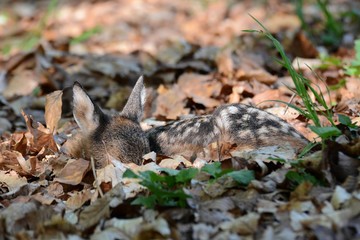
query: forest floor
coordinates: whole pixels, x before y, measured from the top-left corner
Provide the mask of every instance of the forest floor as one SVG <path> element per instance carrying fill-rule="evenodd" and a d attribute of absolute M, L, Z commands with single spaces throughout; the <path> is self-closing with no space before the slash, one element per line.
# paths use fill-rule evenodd
<path fill-rule="evenodd" d="M 0 2 L 0 239 L 360 239 L 360 130 L 360 39 L 360 3 L 348 0 L 308 1 L 302 7 L 299 1 L 230 1 L 211 0 L 177 1 L 158 0 L 60 1 L 17 1 Z M 194 159 L 185 155 L 163 156 L 152 153 L 146 155 L 141 166 L 116 161 L 101 169 L 94 169 L 89 159 L 76 158 L 65 149 L 71 144 L 71 136 L 80 131 L 72 115 L 72 87 L 75 81 L 81 83 L 93 100 L 107 112 L 112 114 L 122 110 L 134 84 L 143 75 L 148 95 L 141 126 L 145 129 L 192 116 L 210 114 L 220 105 L 230 103 L 244 103 L 266 110 L 285 120 L 317 146 L 303 156 L 281 141 L 277 146 L 247 150 L 231 147 L 223 150 L 220 162 L 218 148 L 213 143 Z M 308 80 L 316 91 L 324 97 L 319 101 L 314 94 L 310 95 L 317 109 L 320 126 L 313 132 L 310 127 L 316 123 L 282 102 L 290 103 L 306 112 L 302 99 L 294 93 L 294 83 L 287 67 L 279 64 L 280 54 L 266 33 L 271 33 L 281 44 L 294 69 Z M 254 18 L 266 27 L 268 32 L 257 23 Z M 243 30 L 258 30 L 261 32 L 247 32 Z"/>

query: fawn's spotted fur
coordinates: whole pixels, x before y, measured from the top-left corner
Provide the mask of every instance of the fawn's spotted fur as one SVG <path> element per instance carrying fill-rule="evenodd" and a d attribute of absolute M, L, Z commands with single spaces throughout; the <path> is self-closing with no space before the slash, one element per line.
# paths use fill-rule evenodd
<path fill-rule="evenodd" d="M 87 157 L 93 156 L 98 168 L 106 165 L 110 156 L 124 162 L 133 162 L 140 165 L 142 156 L 151 150 L 165 155 L 184 154 L 188 155 L 201 151 L 205 147 L 214 142 L 225 142 L 254 148 L 258 147 L 276 145 L 287 143 L 298 149 L 302 149 L 309 141 L 282 119 L 265 111 L 249 106 L 241 104 L 229 104 L 218 107 L 213 114 L 172 122 L 164 126 L 155 127 L 145 132 L 141 129 L 139 122 L 142 116 L 145 99 L 145 90 L 142 77 L 137 82 L 123 110 L 119 115 L 111 117 L 104 114 L 101 110 L 90 98 L 77 82 L 73 88 L 73 114 L 76 121 L 82 130 L 83 146 Z"/>

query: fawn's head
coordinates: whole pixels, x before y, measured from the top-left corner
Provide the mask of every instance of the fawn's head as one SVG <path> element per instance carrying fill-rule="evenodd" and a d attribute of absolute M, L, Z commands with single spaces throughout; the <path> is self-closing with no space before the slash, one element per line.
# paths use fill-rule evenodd
<path fill-rule="evenodd" d="M 73 87 L 73 115 L 77 123 L 81 130 L 81 138 L 82 143 L 81 147 L 82 154 L 87 158 L 94 157 L 97 169 L 106 166 L 110 159 L 114 158 L 126 163 L 132 162 L 137 164 L 141 164 L 141 157 L 149 151 L 149 143 L 139 123 L 141 119 L 146 95 L 142 77 L 140 77 L 134 87 L 126 104 L 121 113 L 115 116 L 110 116 L 104 113 L 92 100 L 79 83 L 75 83 Z"/>

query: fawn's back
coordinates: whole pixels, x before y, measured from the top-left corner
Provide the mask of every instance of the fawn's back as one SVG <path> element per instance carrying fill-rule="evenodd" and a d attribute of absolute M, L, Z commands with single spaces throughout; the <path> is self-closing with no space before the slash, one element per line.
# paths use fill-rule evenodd
<path fill-rule="evenodd" d="M 210 115 L 202 116 L 173 122 L 163 126 L 153 128 L 147 131 L 147 135 L 150 141 L 150 148 L 155 150 L 156 152 L 168 155 L 178 154 L 180 152 L 190 156 L 194 153 L 202 151 L 203 148 L 214 142 L 235 144 L 240 148 L 250 148 L 254 149 L 260 147 L 287 144 L 291 145 L 294 149 L 299 150 L 306 146 L 308 140 L 282 119 L 272 114 L 254 107 L 242 104 L 228 104 L 219 107 Z"/>

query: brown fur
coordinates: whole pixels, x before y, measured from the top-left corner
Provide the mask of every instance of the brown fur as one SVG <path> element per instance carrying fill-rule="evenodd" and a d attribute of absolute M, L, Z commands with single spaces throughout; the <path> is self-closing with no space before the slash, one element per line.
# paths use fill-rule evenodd
<path fill-rule="evenodd" d="M 141 164 L 142 156 L 150 151 L 148 141 L 140 126 L 132 120 L 119 116 L 113 117 L 107 125 L 97 129 L 90 137 L 90 144 L 91 154 L 97 161 L 97 167 L 104 167 L 110 162 L 110 158 L 114 158 L 124 163 L 130 163 Z"/>
<path fill-rule="evenodd" d="M 134 88 L 122 112 L 116 116 L 108 116 L 94 103 L 79 83 L 75 83 L 73 87 L 73 115 L 81 130 L 77 142 L 70 150 L 72 154 L 79 157 L 79 155 L 89 159 L 93 156 L 97 168 L 101 168 L 107 165 L 111 159 L 116 159 L 126 163 L 131 163 L 141 164 L 142 156 L 150 151 L 148 141 L 145 134 L 142 130 L 139 124 L 142 115 L 145 98 L 145 91 L 142 78 L 140 78 Z"/>

